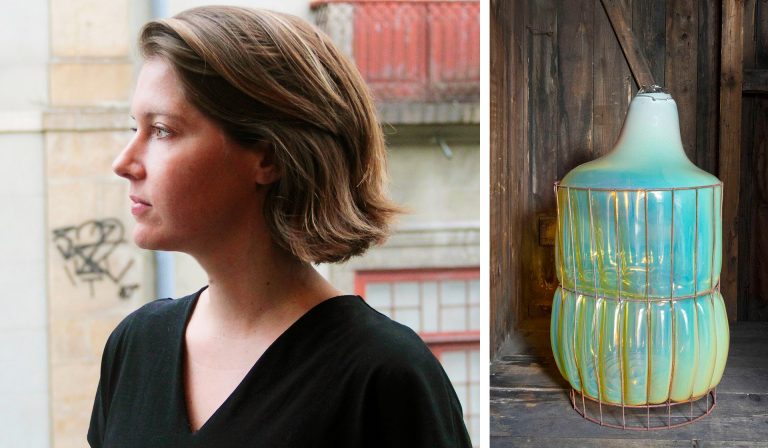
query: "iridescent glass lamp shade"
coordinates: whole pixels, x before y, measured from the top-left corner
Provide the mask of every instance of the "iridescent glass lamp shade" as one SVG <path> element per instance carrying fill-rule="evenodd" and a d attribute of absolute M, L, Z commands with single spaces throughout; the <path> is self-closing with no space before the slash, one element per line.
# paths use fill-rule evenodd
<path fill-rule="evenodd" d="M 679 426 L 710 413 L 716 402 L 715 387 L 721 380 L 728 352 L 729 332 L 726 312 L 720 291 L 722 183 L 714 176 L 696 167 L 687 157 L 682 146 L 676 105 L 671 96 L 655 86 L 641 90 L 632 101 L 619 138 L 610 154 L 577 167 L 555 185 L 558 215 L 556 247 L 557 276 L 560 283 L 553 300 L 550 335 L 553 353 L 559 370 L 570 384 L 572 405 L 585 417 L 598 423 L 633 429 L 649 429 Z M 624 408 L 646 408 L 649 421 L 639 426 L 627 425 Z M 681 423 L 673 423 L 670 406 L 691 402 L 691 415 Z M 621 406 L 621 425 L 603 422 L 604 406 Z M 650 409 L 665 407 L 668 420 L 651 424 Z M 693 404 L 706 396 L 706 405 L 698 417 L 693 415 Z M 600 414 L 587 415 L 586 402 L 595 402 Z"/>

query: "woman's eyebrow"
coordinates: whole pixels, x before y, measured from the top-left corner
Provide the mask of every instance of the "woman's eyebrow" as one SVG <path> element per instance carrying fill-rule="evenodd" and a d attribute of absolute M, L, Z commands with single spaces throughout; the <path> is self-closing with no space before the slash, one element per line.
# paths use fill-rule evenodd
<path fill-rule="evenodd" d="M 148 118 L 150 119 L 158 117 L 166 117 L 175 120 L 181 120 L 183 119 L 182 115 L 164 111 L 148 111 L 140 114 L 136 114 L 143 118 Z M 134 114 L 130 114 L 130 117 L 136 121 L 136 117 Z"/>

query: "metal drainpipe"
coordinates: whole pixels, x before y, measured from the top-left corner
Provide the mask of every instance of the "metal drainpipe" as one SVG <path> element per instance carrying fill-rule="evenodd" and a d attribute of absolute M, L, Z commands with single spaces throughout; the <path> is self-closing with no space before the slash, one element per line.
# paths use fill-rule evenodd
<path fill-rule="evenodd" d="M 159 251 L 154 251 L 155 267 L 155 295 L 159 298 L 171 298 L 175 297 L 175 271 L 173 255 L 171 252 Z M 151 14 L 153 19 L 168 17 L 168 0 L 151 0 Z"/>
<path fill-rule="evenodd" d="M 152 18 L 155 19 L 167 17 L 169 14 L 168 9 L 168 0 L 151 0 L 151 10 Z"/>

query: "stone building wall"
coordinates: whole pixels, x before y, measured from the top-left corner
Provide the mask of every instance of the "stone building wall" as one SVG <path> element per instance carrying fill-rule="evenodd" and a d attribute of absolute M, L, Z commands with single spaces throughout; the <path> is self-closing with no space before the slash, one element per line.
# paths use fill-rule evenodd
<path fill-rule="evenodd" d="M 0 178 L 4 182 L 0 194 L 0 292 L 0 403 L 0 446 L 19 446 L 18 441 L 35 448 L 48 446 L 49 438 L 48 342 L 47 331 L 45 264 L 46 247 L 44 243 L 45 225 L 44 140 L 42 132 L 43 114 L 48 100 L 47 71 L 49 44 L 47 28 L 47 0 L 31 0 L 21 3 L 7 1 L 0 16 Z"/>
<path fill-rule="evenodd" d="M 133 219 L 129 211 L 128 184 L 112 174 L 110 164 L 130 137 L 128 106 L 137 65 L 134 44 L 137 27 L 148 15 L 147 5 L 129 0 L 50 0 L 49 100 L 43 122 L 46 186 L 46 222 L 48 306 L 51 446 L 58 448 L 87 446 L 84 439 L 98 378 L 101 355 L 107 336 L 125 315 L 145 302 L 152 293 L 151 258 L 129 241 Z"/>

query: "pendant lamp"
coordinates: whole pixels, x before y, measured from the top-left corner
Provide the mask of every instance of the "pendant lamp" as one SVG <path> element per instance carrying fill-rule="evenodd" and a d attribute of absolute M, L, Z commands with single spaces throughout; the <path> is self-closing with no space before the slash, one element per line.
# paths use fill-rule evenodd
<path fill-rule="evenodd" d="M 658 85 L 641 89 L 632 100 L 617 143 L 609 154 L 574 168 L 555 187 L 557 206 L 556 272 L 560 284 L 553 298 L 550 334 L 552 350 L 559 371 L 570 384 L 572 405 L 583 417 L 603 425 L 631 429 L 670 428 L 690 423 L 710 413 L 716 404 L 716 387 L 722 377 L 728 352 L 729 332 L 726 310 L 718 287 L 722 260 L 722 183 L 714 176 L 696 167 L 686 156 L 681 140 L 676 102 Z M 618 417 L 609 421 L 608 412 Z"/>

